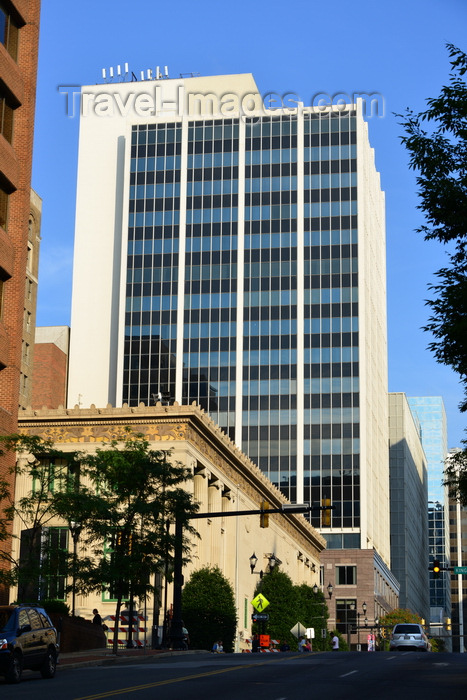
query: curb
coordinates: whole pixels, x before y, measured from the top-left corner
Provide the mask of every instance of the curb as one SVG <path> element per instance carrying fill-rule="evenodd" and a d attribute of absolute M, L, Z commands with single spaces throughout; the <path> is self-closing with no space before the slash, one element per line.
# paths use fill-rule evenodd
<path fill-rule="evenodd" d="M 131 663 L 133 665 L 139 665 L 153 663 L 164 658 L 183 655 L 192 655 L 209 653 L 203 650 L 186 650 L 184 651 L 164 651 L 154 654 L 144 654 L 140 655 L 126 654 L 94 656 L 91 652 L 87 658 L 85 653 L 81 653 L 84 657 L 81 661 L 79 658 L 73 659 L 67 654 L 65 659 L 58 658 L 57 671 L 82 667 L 109 666 Z"/>

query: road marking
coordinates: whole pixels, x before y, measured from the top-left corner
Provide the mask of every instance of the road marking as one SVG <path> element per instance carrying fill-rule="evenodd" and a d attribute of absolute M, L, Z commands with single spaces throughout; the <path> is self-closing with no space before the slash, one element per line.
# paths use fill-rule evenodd
<path fill-rule="evenodd" d="M 343 674 L 339 677 L 346 677 L 350 675 L 354 674 L 358 672 L 357 670 L 352 670 L 354 671 L 351 671 L 345 674 Z"/>
<path fill-rule="evenodd" d="M 83 696 L 73 700 L 98 700 L 109 697 L 131 693 L 140 690 L 144 690 L 161 686 L 209 676 L 211 676 L 238 670 L 266 665 L 268 662 L 267 661 L 234 666 L 223 669 L 208 671 L 178 678 L 173 678 L 152 683 L 146 684 L 108 691 L 87 696 Z M 300 658 L 305 655 L 302 654 L 291 658 Z M 277 659 L 278 662 L 286 659 Z"/>

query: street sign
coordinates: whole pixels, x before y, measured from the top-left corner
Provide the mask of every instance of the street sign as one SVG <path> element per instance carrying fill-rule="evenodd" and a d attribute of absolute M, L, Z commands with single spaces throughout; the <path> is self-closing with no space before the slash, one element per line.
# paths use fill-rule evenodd
<path fill-rule="evenodd" d="M 290 631 L 297 639 L 301 636 L 305 636 L 306 632 L 306 628 L 305 627 L 302 623 L 298 622 L 297 623 Z"/>
<path fill-rule="evenodd" d="M 467 566 L 457 566 L 459 567 L 454 567 L 454 574 L 463 575 L 467 575 Z"/>
<path fill-rule="evenodd" d="M 265 613 L 253 613 L 251 616 L 252 621 L 255 622 L 264 622 L 269 620 L 269 614 Z"/>
<path fill-rule="evenodd" d="M 256 611 L 260 612 L 266 608 L 269 604 L 269 602 L 260 592 L 251 602 Z"/>

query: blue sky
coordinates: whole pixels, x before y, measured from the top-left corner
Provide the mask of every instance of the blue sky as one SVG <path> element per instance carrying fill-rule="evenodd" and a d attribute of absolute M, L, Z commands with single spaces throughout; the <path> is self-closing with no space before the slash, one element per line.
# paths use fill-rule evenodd
<path fill-rule="evenodd" d="M 33 179 L 33 187 L 43 199 L 42 237 L 37 325 L 69 325 L 70 311 L 78 130 L 78 119 L 66 115 L 65 96 L 58 91 L 59 86 L 100 83 L 103 68 L 126 63 L 138 76 L 141 70 L 168 65 L 171 78 L 190 72 L 206 75 L 252 72 L 261 92 L 296 93 L 307 105 L 317 93 L 377 93 L 384 98 L 385 116 L 369 118 L 369 133 L 387 202 L 387 237 L 389 389 L 413 396 L 436 395 L 444 398 L 448 419 L 449 447 L 460 445 L 467 419 L 457 409 L 463 394 L 456 375 L 448 368 L 438 365 L 426 347 L 431 338 L 420 330 L 429 316 L 424 301 L 429 295 L 427 286 L 446 259 L 441 245 L 425 241 L 413 230 L 423 222 L 417 208 L 415 174 L 408 170 L 408 157 L 399 140 L 401 132 L 396 115 L 407 107 L 423 110 L 427 96 L 436 96 L 448 77 L 449 63 L 445 43 L 452 43 L 467 51 L 467 3 L 463 0 L 353 0 L 318 1 L 302 0 L 255 2 L 239 0 L 233 5 L 211 0 L 180 0 L 176 4 L 139 0 L 129 3 L 122 0 L 83 0 L 63 6 L 63 0 L 43 0 L 42 5 Z"/>

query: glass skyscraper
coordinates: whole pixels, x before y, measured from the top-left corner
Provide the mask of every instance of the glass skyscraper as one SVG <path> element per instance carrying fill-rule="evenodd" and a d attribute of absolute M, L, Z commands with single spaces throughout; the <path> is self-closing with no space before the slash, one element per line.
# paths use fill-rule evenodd
<path fill-rule="evenodd" d="M 451 618 L 451 578 L 449 569 L 451 564 L 448 492 L 443 485 L 445 462 L 448 456 L 447 441 L 447 424 L 443 398 L 438 396 L 427 396 L 423 397 L 408 397 L 409 405 L 420 426 L 421 442 L 427 458 L 428 490 L 429 565 L 437 558 L 443 569 L 437 577 L 430 571 L 430 590 L 431 628 L 433 633 L 443 631 L 444 618 Z"/>
<path fill-rule="evenodd" d="M 406 397 L 412 412 L 416 417 L 420 426 L 422 444 L 427 458 L 428 476 L 428 501 L 433 502 L 439 502 L 444 505 L 446 497 L 445 490 L 443 485 L 445 464 L 447 456 L 447 424 L 444 403 L 441 396 L 425 396 L 421 397 Z"/>
<path fill-rule="evenodd" d="M 311 520 L 333 548 L 375 548 L 389 562 L 389 506 L 387 422 L 384 201 L 360 103 L 334 108 L 224 110 L 225 94 L 259 94 L 251 75 L 157 81 L 169 95 L 172 107 L 152 115 L 131 111 L 103 115 L 96 108 L 81 118 L 69 392 L 68 405 L 155 404 L 161 393 L 180 403 L 198 403 L 291 501 L 333 504 L 330 524 L 313 512 Z M 148 82 L 112 84 L 122 104 L 128 104 L 132 90 L 149 91 Z M 189 95 L 196 94 L 199 105 L 208 91 L 210 110 L 191 113 Z M 97 100 L 104 86 L 82 88 Z M 88 214 L 95 207 L 100 211 L 95 222 Z"/>

